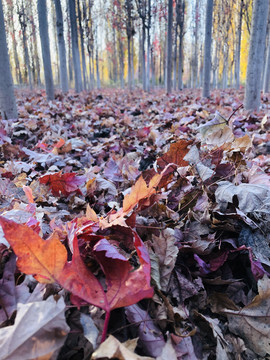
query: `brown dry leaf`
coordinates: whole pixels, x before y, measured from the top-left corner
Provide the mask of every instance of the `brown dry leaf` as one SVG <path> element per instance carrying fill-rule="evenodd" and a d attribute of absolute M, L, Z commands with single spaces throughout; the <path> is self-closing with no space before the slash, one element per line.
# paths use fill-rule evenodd
<path fill-rule="evenodd" d="M 263 357 L 268 353 L 270 353 L 270 341 L 269 343 L 270 335 L 270 280 L 265 276 L 264 278 L 258 281 L 258 290 L 259 294 L 255 297 L 251 303 L 239 311 L 227 310 L 224 311 L 228 318 L 230 331 L 244 339 L 246 346 L 251 349 L 257 354 Z"/>
<path fill-rule="evenodd" d="M 169 164 L 175 164 L 179 166 L 179 167 L 188 166 L 188 162 L 184 160 L 184 158 L 188 152 L 189 151 L 188 146 L 193 142 L 191 141 L 181 140 L 179 141 L 171 144 L 170 147 L 169 151 L 164 154 L 164 155 L 157 159 L 157 163 L 160 168 L 163 169 Z"/>
<path fill-rule="evenodd" d="M 112 359 L 116 358 L 120 360 L 152 360 L 153 358 L 152 357 L 148 357 L 140 356 L 134 353 L 134 345 L 136 345 L 134 341 L 129 340 L 125 343 L 120 343 L 114 336 L 110 335 L 105 342 L 102 343 L 99 347 L 92 355 L 91 359 L 94 360 L 107 358 L 108 359 Z"/>
<path fill-rule="evenodd" d="M 178 252 L 177 246 L 175 245 L 176 241 L 174 234 L 174 229 L 167 228 L 161 232 L 159 237 L 153 235 L 152 240 L 152 245 L 154 249 L 156 257 L 157 257 L 159 266 L 160 282 L 161 290 L 166 291 L 171 274 L 171 273 L 174 268 Z"/>
<path fill-rule="evenodd" d="M 232 150 L 235 151 L 240 151 L 244 153 L 245 151 L 251 147 L 252 147 L 252 140 L 247 133 L 245 136 L 238 138 L 235 139 L 232 144 Z"/>
<path fill-rule="evenodd" d="M 18 310 L 14 325 L 0 329 L 0 347 L 1 349 L 0 360 L 20 360 L 25 359 L 29 360 L 33 359 L 42 358 L 50 359 L 54 351 L 63 346 L 67 334 L 70 330 L 65 320 L 65 304 L 63 298 L 61 298 L 56 302 L 54 298 L 51 296 L 45 301 L 35 302 L 24 304 L 18 304 Z"/>

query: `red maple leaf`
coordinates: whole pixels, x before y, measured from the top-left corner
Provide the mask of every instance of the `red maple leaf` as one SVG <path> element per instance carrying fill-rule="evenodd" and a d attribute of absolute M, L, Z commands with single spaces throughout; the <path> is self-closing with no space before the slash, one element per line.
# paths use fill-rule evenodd
<path fill-rule="evenodd" d="M 43 176 L 39 178 L 40 183 L 44 184 L 49 186 L 53 195 L 56 196 L 61 196 L 59 195 L 67 196 L 73 192 L 78 192 L 76 193 L 81 194 L 81 192 L 79 188 L 85 181 L 86 180 L 84 176 L 76 176 L 76 173 L 68 173 L 62 174 L 62 170 L 60 172 L 53 174 Z"/>

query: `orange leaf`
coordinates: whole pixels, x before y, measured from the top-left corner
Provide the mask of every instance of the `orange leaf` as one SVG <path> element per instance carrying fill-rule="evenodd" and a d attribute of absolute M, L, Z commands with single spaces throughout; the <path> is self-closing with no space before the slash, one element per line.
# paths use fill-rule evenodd
<path fill-rule="evenodd" d="M 67 260 L 67 252 L 63 244 L 62 245 L 57 236 L 54 235 L 47 240 L 43 240 L 37 233 L 27 226 L 16 223 L 3 217 L 0 217 L 0 224 L 2 227 L 6 240 L 8 241 L 18 258 L 17 265 L 20 270 L 26 274 L 35 275 L 35 277 L 39 282 L 46 283 L 54 283 L 62 270 Z"/>
<path fill-rule="evenodd" d="M 157 174 L 153 176 L 153 177 L 150 181 L 148 187 L 142 176 L 138 179 L 134 186 L 131 188 L 131 192 L 124 197 L 123 204 L 123 212 L 126 213 L 130 212 L 138 203 L 141 200 L 149 197 L 156 193 L 156 189 L 163 175 L 161 174 Z"/>

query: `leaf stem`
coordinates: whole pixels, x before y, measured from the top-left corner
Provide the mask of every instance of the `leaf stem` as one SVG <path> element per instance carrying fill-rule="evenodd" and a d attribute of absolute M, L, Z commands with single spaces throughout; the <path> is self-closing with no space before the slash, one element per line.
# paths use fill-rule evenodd
<path fill-rule="evenodd" d="M 108 328 L 110 317 L 110 311 L 106 311 L 105 320 L 103 330 L 102 332 L 101 343 L 105 341 L 106 339 Z"/>

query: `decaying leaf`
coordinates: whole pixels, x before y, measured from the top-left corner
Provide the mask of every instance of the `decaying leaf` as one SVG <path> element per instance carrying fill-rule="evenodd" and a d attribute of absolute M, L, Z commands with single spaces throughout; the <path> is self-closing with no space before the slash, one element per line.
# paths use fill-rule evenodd
<path fill-rule="evenodd" d="M 270 281 L 266 276 L 264 278 L 258 281 L 258 290 L 259 294 L 255 297 L 251 303 L 238 311 L 230 310 L 226 310 L 224 311 L 228 318 L 230 331 L 244 339 L 246 346 L 251 349 L 257 354 L 263 357 L 270 352 L 270 344 L 269 342 L 270 334 Z"/>
<path fill-rule="evenodd" d="M 63 298 L 58 299 L 57 301 L 51 296 L 45 301 L 34 302 L 25 304 L 18 304 L 18 309 L 14 325 L 13 325 L 0 329 L 0 345 L 1 349 L 0 360 L 10 360 L 35 359 L 43 357 L 50 358 L 56 350 L 58 350 L 62 346 L 69 331 L 69 328 L 65 320 L 65 304 Z"/>
<path fill-rule="evenodd" d="M 140 356 L 134 353 L 134 347 L 133 345 L 131 349 L 128 348 L 128 344 L 124 343 L 120 343 L 114 336 L 110 335 L 106 341 L 100 345 L 100 346 L 93 354 L 91 358 L 94 360 L 100 360 L 105 358 L 110 359 L 114 359 L 116 358 L 120 360 L 150 360 L 154 359 L 152 357 Z"/>
<path fill-rule="evenodd" d="M 269 187 L 264 185 L 248 184 L 244 183 L 237 185 L 235 185 L 227 181 L 222 181 L 218 183 L 218 187 L 215 193 L 216 200 L 219 205 L 221 209 L 226 209 L 228 202 L 233 203 L 233 197 L 236 195 L 239 203 L 238 208 L 245 213 L 249 213 L 258 210 L 262 210 L 270 207 L 270 191 Z"/>

